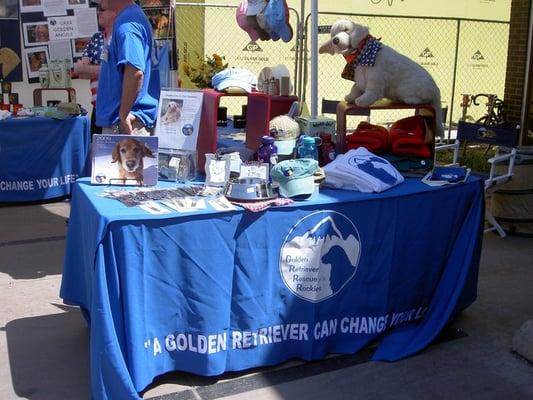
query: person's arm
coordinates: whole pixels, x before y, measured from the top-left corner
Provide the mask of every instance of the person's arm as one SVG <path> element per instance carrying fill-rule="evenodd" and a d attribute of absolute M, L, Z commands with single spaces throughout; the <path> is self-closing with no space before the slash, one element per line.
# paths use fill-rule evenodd
<path fill-rule="evenodd" d="M 120 122 L 121 128 L 121 132 L 127 134 L 131 134 L 132 130 L 132 122 L 135 120 L 135 116 L 130 112 L 140 92 L 143 83 L 144 75 L 143 71 L 137 69 L 129 64 L 124 64 L 124 70 L 122 86 L 122 92 L 121 103 L 119 111 Z"/>
<path fill-rule="evenodd" d="M 79 63 L 75 63 L 74 66 L 74 72 L 78 78 L 85 79 L 98 79 L 100 70 L 100 65 L 87 64 Z"/>

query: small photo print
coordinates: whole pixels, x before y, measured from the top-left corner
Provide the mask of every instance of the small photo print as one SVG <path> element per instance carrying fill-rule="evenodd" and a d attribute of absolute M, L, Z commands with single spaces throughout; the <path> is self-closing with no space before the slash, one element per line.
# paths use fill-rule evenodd
<path fill-rule="evenodd" d="M 12 104 L 19 104 L 19 98 L 18 93 L 10 93 L 9 96 L 9 103 Z"/>
<path fill-rule="evenodd" d="M 162 124 L 166 125 L 171 124 L 175 124 L 179 122 L 181 118 L 181 114 L 183 105 L 183 100 L 179 99 L 173 99 L 165 98 L 161 100 L 161 111 L 160 120 Z"/>
<path fill-rule="evenodd" d="M 87 8 L 88 6 L 88 0 L 68 0 L 66 1 L 67 5 L 67 9 L 82 8 Z"/>
<path fill-rule="evenodd" d="M 72 41 L 73 57 L 81 57 L 83 56 L 83 52 L 90 41 L 91 37 L 85 37 L 81 38 L 77 38 L 70 40 Z"/>
<path fill-rule="evenodd" d="M 146 7 L 169 7 L 169 0 L 140 0 L 140 3 L 141 7 L 145 8 Z"/>
<path fill-rule="evenodd" d="M 32 23 L 23 23 L 24 41 L 26 46 L 35 46 L 47 44 L 50 39 L 49 33 L 48 22 L 34 22 Z"/>
<path fill-rule="evenodd" d="M 32 12 L 38 12 L 43 11 L 42 1 L 40 0 L 20 0 L 20 11 L 21 13 Z"/>
<path fill-rule="evenodd" d="M 149 9 L 145 10 L 145 14 L 146 14 L 149 20 L 153 30 L 154 38 L 157 39 L 163 39 L 169 37 L 170 20 L 169 13 L 168 9 L 160 8 L 162 9 Z"/>
<path fill-rule="evenodd" d="M 39 78 L 39 70 L 43 64 L 48 64 L 48 51 L 47 47 L 37 47 L 33 48 L 25 49 L 26 54 L 25 59 L 29 78 Z"/>
<path fill-rule="evenodd" d="M 18 19 L 18 1 L 16 0 L 2 0 L 0 6 L 0 19 Z"/>
<path fill-rule="evenodd" d="M 11 91 L 12 87 L 10 82 L 2 82 L 1 89 L 2 93 L 7 93 L 7 94 L 11 93 Z"/>

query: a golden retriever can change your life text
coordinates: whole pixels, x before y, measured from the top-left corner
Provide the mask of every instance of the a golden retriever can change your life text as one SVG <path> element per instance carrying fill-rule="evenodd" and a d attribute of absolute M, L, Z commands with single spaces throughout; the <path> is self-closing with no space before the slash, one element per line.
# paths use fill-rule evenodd
<path fill-rule="evenodd" d="M 144 180 L 143 174 L 144 166 L 143 157 L 155 158 L 151 150 L 143 143 L 138 140 L 131 138 L 130 138 L 119 141 L 115 146 L 112 153 L 112 163 L 117 163 L 119 175 L 119 179 L 123 184 L 127 184 L 128 181 L 135 180 L 138 184 L 142 185 Z"/>

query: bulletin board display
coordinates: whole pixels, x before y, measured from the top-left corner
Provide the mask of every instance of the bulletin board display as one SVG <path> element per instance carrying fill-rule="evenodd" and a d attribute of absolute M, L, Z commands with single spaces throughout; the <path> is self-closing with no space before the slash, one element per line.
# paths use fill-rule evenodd
<path fill-rule="evenodd" d="M 19 82 L 23 80 L 22 73 L 21 42 L 19 32 L 19 11 L 18 0 L 2 0 L 0 6 L 0 82 L 4 83 Z"/>
<path fill-rule="evenodd" d="M 48 64 L 51 59 L 68 60 L 71 64 L 81 57 L 84 49 L 94 33 L 98 31 L 96 8 L 90 4 L 89 0 L 19 0 L 22 50 L 20 54 L 21 62 L 25 64 L 27 73 L 27 79 L 29 83 L 35 83 L 39 81 L 39 70 L 43 64 Z"/>

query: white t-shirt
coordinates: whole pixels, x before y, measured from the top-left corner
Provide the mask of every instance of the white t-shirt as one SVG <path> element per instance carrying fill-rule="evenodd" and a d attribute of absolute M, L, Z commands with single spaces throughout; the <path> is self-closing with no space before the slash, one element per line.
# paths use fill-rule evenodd
<path fill-rule="evenodd" d="M 381 192 L 390 188 L 404 181 L 403 176 L 386 160 L 370 152 L 365 147 L 361 147 L 357 149 L 348 151 L 346 154 L 338 156 L 335 160 L 324 167 L 326 178 L 325 182 L 326 186 L 351 190 L 357 190 L 363 192 Z"/>

